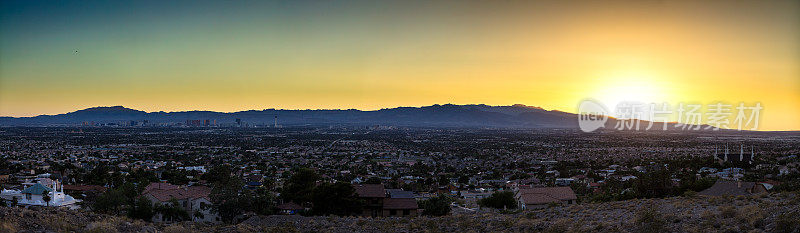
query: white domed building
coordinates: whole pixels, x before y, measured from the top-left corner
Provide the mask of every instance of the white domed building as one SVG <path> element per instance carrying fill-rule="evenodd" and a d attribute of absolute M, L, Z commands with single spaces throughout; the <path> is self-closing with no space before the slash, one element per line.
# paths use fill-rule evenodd
<path fill-rule="evenodd" d="M 50 206 L 54 207 L 77 208 L 77 204 L 80 200 L 75 199 L 71 196 L 65 194 L 63 190 L 63 186 L 60 182 L 54 181 L 50 186 L 38 182 L 26 187 L 21 191 L 17 190 L 9 190 L 3 189 L 0 193 L 0 198 L 13 203 L 15 199 L 18 206 Z M 49 197 L 49 201 L 45 202 L 45 196 Z"/>

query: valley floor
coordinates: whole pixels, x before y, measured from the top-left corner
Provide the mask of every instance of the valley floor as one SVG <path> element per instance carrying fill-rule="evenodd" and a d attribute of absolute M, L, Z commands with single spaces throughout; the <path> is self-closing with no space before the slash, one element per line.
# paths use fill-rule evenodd
<path fill-rule="evenodd" d="M 0 232 L 292 232 L 796 232 L 800 231 L 800 196 L 794 192 L 767 195 L 730 197 L 681 197 L 661 199 L 646 199 L 601 203 L 591 203 L 535 210 L 502 212 L 484 210 L 473 213 L 455 213 L 444 217 L 386 218 L 277 216 L 255 216 L 235 225 L 208 225 L 188 222 L 168 224 L 155 224 L 127 218 L 93 213 L 88 211 L 38 208 L 31 209 L 0 207 Z"/>

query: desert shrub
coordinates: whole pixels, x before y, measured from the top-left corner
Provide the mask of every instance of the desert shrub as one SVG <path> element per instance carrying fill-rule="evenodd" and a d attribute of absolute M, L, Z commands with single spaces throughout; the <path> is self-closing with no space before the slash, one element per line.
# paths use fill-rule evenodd
<path fill-rule="evenodd" d="M 367 224 L 367 221 L 362 219 L 358 219 L 356 222 L 356 225 L 359 226 L 363 227 L 364 226 Z"/>
<path fill-rule="evenodd" d="M 516 222 L 515 220 L 510 218 L 507 218 L 499 221 L 499 225 L 503 227 L 505 229 L 509 229 L 515 226 Z"/>
<path fill-rule="evenodd" d="M 776 226 L 775 231 L 785 233 L 796 232 L 800 231 L 800 217 L 798 217 L 798 213 L 783 213 L 778 216 L 776 220 Z"/>
<path fill-rule="evenodd" d="M 0 232 L 17 232 L 17 230 L 15 226 L 12 223 L 3 221 L 4 222 L 0 222 Z"/>
<path fill-rule="evenodd" d="M 702 220 L 700 226 L 702 228 L 708 229 L 709 228 L 718 228 L 720 225 L 718 219 L 718 214 L 715 212 L 711 210 L 706 210 L 701 213 L 700 217 Z M 706 231 L 701 231 L 704 232 Z"/>
<path fill-rule="evenodd" d="M 718 208 L 718 209 L 722 218 L 731 218 L 736 217 L 737 212 L 734 206 L 722 206 Z"/>
<path fill-rule="evenodd" d="M 725 228 L 719 231 L 719 232 L 726 233 L 738 233 L 742 232 L 742 231 L 736 228 L 729 226 Z"/>
<path fill-rule="evenodd" d="M 661 213 L 651 208 L 641 208 L 636 214 L 634 221 L 635 229 L 634 227 L 634 232 L 653 233 L 663 232 L 667 230 L 666 229 L 667 222 Z"/>
<path fill-rule="evenodd" d="M 441 216 L 449 214 L 450 210 L 450 204 L 452 199 L 446 195 L 440 194 L 439 196 L 426 200 L 420 202 L 419 205 L 423 210 L 422 214 L 424 215 L 437 216 Z"/>
<path fill-rule="evenodd" d="M 692 198 L 697 196 L 697 192 L 690 190 L 688 190 L 683 193 L 683 196 L 687 197 Z"/>
<path fill-rule="evenodd" d="M 294 227 L 294 225 L 290 225 L 286 226 L 281 226 L 269 227 L 258 232 L 263 232 L 282 233 L 296 233 L 300 232 L 299 230 Z M 240 232 L 244 232 L 240 230 L 242 229 L 237 229 Z"/>
<path fill-rule="evenodd" d="M 75 232 L 76 230 L 76 226 L 72 224 L 71 224 L 62 217 L 58 216 L 56 216 L 51 218 L 46 221 L 42 222 L 43 225 L 47 226 L 47 229 L 56 230 L 54 231 L 63 232 Z"/>
<path fill-rule="evenodd" d="M 561 233 L 566 232 L 569 230 L 569 226 L 571 225 L 569 220 L 565 219 L 560 219 L 553 224 L 544 231 L 544 232 L 549 233 Z"/>
<path fill-rule="evenodd" d="M 712 197 L 708 199 L 709 204 L 714 205 L 720 204 L 726 201 L 724 197 L 720 196 L 712 196 Z"/>
<path fill-rule="evenodd" d="M 762 210 L 762 209 L 755 205 L 751 205 L 746 207 L 740 211 L 737 217 L 737 221 L 747 223 L 750 227 L 757 228 L 761 228 L 765 225 L 765 221 L 766 215 Z"/>
<path fill-rule="evenodd" d="M 87 225 L 87 230 L 84 232 L 97 233 L 107 233 L 118 232 L 115 225 L 115 221 L 110 219 L 105 219 L 107 220 L 96 221 L 98 222 L 93 222 Z"/>
<path fill-rule="evenodd" d="M 612 226 L 610 224 L 603 222 L 593 222 L 595 223 L 595 227 L 592 230 L 592 231 L 597 232 L 603 232 L 611 229 Z"/>
<path fill-rule="evenodd" d="M 176 225 L 171 225 L 164 228 L 163 232 L 166 233 L 188 233 L 192 232 L 192 231 L 180 225 Z"/>

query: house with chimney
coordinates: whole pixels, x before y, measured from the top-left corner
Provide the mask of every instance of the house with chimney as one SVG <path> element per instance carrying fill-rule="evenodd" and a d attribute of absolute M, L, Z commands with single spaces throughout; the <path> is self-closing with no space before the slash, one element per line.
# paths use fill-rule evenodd
<path fill-rule="evenodd" d="M 418 215 L 418 204 L 412 192 L 399 189 L 385 189 L 384 184 L 354 184 L 357 196 L 363 201 L 362 212 L 361 216 L 372 217 L 395 217 L 414 216 Z"/>
<path fill-rule="evenodd" d="M 414 216 L 418 215 L 418 211 L 419 207 L 414 195 L 413 192 L 399 189 L 387 189 L 387 198 L 384 199 L 383 208 L 383 216 L 388 217 L 395 217 Z"/>
<path fill-rule="evenodd" d="M 219 216 L 211 210 L 212 203 L 210 198 L 211 188 L 204 186 L 180 186 L 167 183 L 151 183 L 142 191 L 142 196 L 151 200 L 154 204 L 168 204 L 175 200 L 178 202 L 180 208 L 189 213 L 193 221 L 198 222 L 220 222 Z M 153 222 L 161 222 L 166 221 L 161 214 L 155 214 L 152 219 Z"/>

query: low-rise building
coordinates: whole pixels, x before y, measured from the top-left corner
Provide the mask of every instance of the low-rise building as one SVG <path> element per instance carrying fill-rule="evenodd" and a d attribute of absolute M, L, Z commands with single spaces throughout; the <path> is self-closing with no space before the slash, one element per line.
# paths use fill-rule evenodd
<path fill-rule="evenodd" d="M 77 208 L 76 204 L 81 201 L 70 196 L 64 193 L 63 186 L 60 182 L 54 181 L 47 185 L 38 182 L 26 187 L 22 191 L 16 190 L 3 190 L 0 193 L 0 199 L 10 202 L 14 202 L 15 199 L 18 206 L 43 206 L 56 207 Z M 45 194 L 50 199 L 46 201 Z"/>
<path fill-rule="evenodd" d="M 570 187 L 541 187 L 537 188 L 519 189 L 515 197 L 518 203 L 519 208 L 523 209 L 542 208 L 552 203 L 569 205 L 567 204 L 573 204 L 577 201 L 577 197 L 574 192 Z"/>
<path fill-rule="evenodd" d="M 406 216 L 416 216 L 419 208 L 417 202 L 413 193 L 409 191 L 405 191 L 400 189 L 385 189 L 382 184 L 354 184 L 354 187 L 359 198 L 363 200 L 364 204 L 362 207 L 362 216 L 375 217 Z"/>
<path fill-rule="evenodd" d="M 201 186 L 179 186 L 166 183 L 152 183 L 145 188 L 142 195 L 152 201 L 154 205 L 159 204 L 165 205 L 170 204 L 174 200 L 178 202 L 180 208 L 188 212 L 194 222 L 220 222 L 219 216 L 211 210 L 212 203 L 209 197 L 212 188 Z M 158 213 L 153 216 L 152 221 L 157 222 L 165 221 L 164 216 Z"/>
<path fill-rule="evenodd" d="M 767 192 L 766 187 L 762 183 L 752 182 L 733 181 L 718 179 L 713 186 L 698 193 L 699 195 L 712 196 L 735 196 L 750 195 L 754 194 Z"/>

